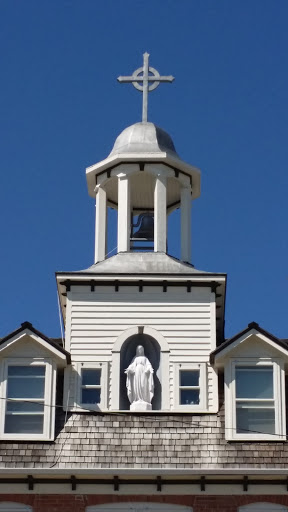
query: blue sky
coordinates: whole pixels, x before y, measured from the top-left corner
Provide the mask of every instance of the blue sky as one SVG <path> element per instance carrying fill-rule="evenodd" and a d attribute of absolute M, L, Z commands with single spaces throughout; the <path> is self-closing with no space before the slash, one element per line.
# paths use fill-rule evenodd
<path fill-rule="evenodd" d="M 145 0 L 70 1 L 66 0 L 0 0 L 0 60 L 1 78 L 0 111 L 1 277 L 0 300 L 1 311 L 0 336 L 4 336 L 26 319 L 49 336 L 60 335 L 55 278 L 55 270 L 80 270 L 93 264 L 95 202 L 87 194 L 85 168 L 108 156 L 117 135 L 126 127 L 141 119 L 141 96 L 131 85 L 118 85 L 116 76 L 129 74 L 142 65 L 142 53 L 150 52 L 150 64 L 164 74 L 173 74 L 176 78 L 174 84 L 164 84 L 150 95 L 149 119 L 171 134 L 180 157 L 202 170 L 202 195 L 193 205 L 193 264 L 203 270 L 228 273 L 226 320 L 226 336 L 230 336 L 255 320 L 279 337 L 288 337 L 287 320 L 287 271 L 288 253 L 287 230 L 288 153 L 287 136 L 288 114 L 288 4 L 287 0 L 216 0 Z M 172 237 L 169 243 L 170 253 L 179 255 L 178 248 Z"/>

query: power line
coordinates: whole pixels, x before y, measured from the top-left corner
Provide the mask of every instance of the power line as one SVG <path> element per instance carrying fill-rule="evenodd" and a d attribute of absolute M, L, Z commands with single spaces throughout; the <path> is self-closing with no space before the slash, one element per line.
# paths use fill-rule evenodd
<path fill-rule="evenodd" d="M 84 414 L 88 413 L 97 416 L 127 416 L 131 411 L 104 411 L 80 407 L 82 406 L 74 405 L 69 412 L 77 414 L 76 416 L 80 417 L 80 412 Z M 186 421 L 183 417 L 183 421 L 176 418 L 171 418 L 169 421 L 183 425 L 202 428 L 214 428 L 210 423 L 204 423 L 200 421 Z M 147 415 L 137 414 L 136 418 L 140 418 L 152 422 L 154 421 L 159 423 L 163 422 L 167 423 L 167 419 L 157 415 L 157 420 L 153 415 L 153 411 Z M 64 410 L 63 405 L 53 404 L 46 404 L 40 401 L 34 400 L 29 400 L 23 399 L 20 403 L 40 404 L 48 408 L 52 408 Z M 265 435 L 266 433 L 262 431 L 247 429 L 241 427 L 241 430 L 250 433 Z M 14 398 L 10 398 L 0 397 L 0 400 L 5 400 L 9 402 L 18 402 L 21 400 Z M 277 438 L 282 437 L 286 439 L 288 438 L 286 434 L 271 433 L 270 436 L 277 436 Z M 160 413 L 169 416 L 174 415 L 174 412 L 164 411 Z M 224 427 L 225 431 L 229 430 L 236 431 L 236 427 Z M 190 412 L 185 412 L 187 413 L 180 412 L 180 414 L 189 414 L 193 415 L 196 413 Z M 219 420 L 219 416 L 216 413 L 215 417 Z M 73 424 L 75 420 L 73 417 Z M 67 413 L 65 417 L 67 419 Z M 167 428 L 173 428 L 172 426 Z M 65 421 L 64 428 L 66 423 Z"/>

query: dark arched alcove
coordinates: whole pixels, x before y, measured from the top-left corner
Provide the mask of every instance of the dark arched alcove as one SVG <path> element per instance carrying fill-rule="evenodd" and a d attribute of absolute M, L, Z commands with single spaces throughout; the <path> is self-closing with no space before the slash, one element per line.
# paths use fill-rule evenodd
<path fill-rule="evenodd" d="M 160 347 L 157 341 L 151 336 L 144 334 L 137 334 L 128 338 L 123 345 L 121 349 L 120 358 L 120 410 L 130 410 L 130 403 L 128 399 L 126 385 L 126 377 L 125 370 L 130 364 L 136 353 L 136 347 L 141 344 L 144 347 L 145 355 L 149 360 L 154 370 L 154 396 L 152 400 L 152 410 L 161 410 L 161 398 L 162 392 L 161 388 L 160 365 Z"/>

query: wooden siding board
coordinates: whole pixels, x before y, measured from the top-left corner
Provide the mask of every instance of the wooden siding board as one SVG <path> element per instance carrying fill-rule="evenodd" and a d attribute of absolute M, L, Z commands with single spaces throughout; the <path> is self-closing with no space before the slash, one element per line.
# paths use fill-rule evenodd
<path fill-rule="evenodd" d="M 137 320 L 143 320 L 144 318 L 149 320 L 149 325 L 166 325 L 175 324 L 176 317 L 181 326 L 186 326 L 184 325 L 193 326 L 202 326 L 210 329 L 210 318 L 193 318 L 189 317 L 185 318 L 179 318 L 179 316 L 175 317 L 167 314 L 167 317 L 159 317 L 154 317 L 147 315 L 145 317 L 142 315 L 138 315 L 133 318 L 133 324 L 137 324 Z M 109 315 L 105 316 L 101 316 L 87 319 L 88 318 L 72 318 L 72 328 L 75 328 L 77 326 L 84 326 L 88 328 L 91 325 L 95 325 L 95 321 L 99 321 L 99 325 L 107 326 L 116 325 L 124 325 L 128 323 L 132 325 L 131 319 L 132 320 L 131 316 L 122 317 L 113 315 L 114 316 Z"/>
<path fill-rule="evenodd" d="M 211 343 L 213 324 L 211 320 L 211 293 L 209 288 L 201 288 L 195 289 L 189 294 L 185 288 L 171 290 L 167 289 L 166 293 L 159 289 L 153 289 L 153 293 L 131 292 L 131 286 L 124 290 L 120 287 L 118 293 L 111 288 L 112 293 L 100 294 L 96 292 L 85 293 L 69 293 L 71 303 L 69 324 L 70 334 L 70 345 L 72 360 L 76 362 L 111 362 L 113 345 L 120 334 L 127 329 L 138 325 L 151 327 L 160 332 L 166 339 L 170 349 L 169 386 L 170 408 L 174 405 L 173 389 L 174 383 L 174 364 L 186 362 L 204 362 L 208 363 L 211 350 Z M 208 387 L 208 404 L 213 406 L 213 378 L 208 368 L 207 379 Z M 109 368 L 108 393 L 108 404 L 111 404 L 111 372 Z"/>
<path fill-rule="evenodd" d="M 155 307 L 150 311 L 146 311 L 142 310 L 140 314 L 136 311 L 131 310 L 126 312 L 126 315 L 121 311 L 113 310 L 113 318 L 118 319 L 126 318 L 137 319 L 140 315 L 141 318 L 158 319 L 166 319 L 171 317 L 171 311 L 160 312 L 160 311 L 155 312 Z M 87 311 L 79 312 L 76 309 L 73 313 L 72 321 L 81 320 L 85 320 L 89 323 L 90 319 L 94 320 L 98 318 L 103 319 L 107 318 L 108 320 L 111 316 L 111 313 L 103 309 L 103 311 L 85 312 Z M 186 319 L 191 320 L 205 320 L 210 319 L 210 313 L 208 310 L 205 312 L 197 312 L 191 311 L 189 312 L 177 311 L 177 318 L 184 320 Z"/>
<path fill-rule="evenodd" d="M 84 301 L 79 301 L 76 308 L 76 304 L 72 304 L 72 312 L 76 310 L 81 311 L 92 310 L 93 308 L 97 310 L 102 308 L 106 311 L 114 311 L 116 309 L 120 311 L 130 310 L 133 311 L 139 311 L 146 310 L 154 311 L 156 306 L 158 311 L 165 312 L 170 309 L 177 310 L 178 308 L 183 312 L 188 312 L 192 311 L 199 312 L 204 312 L 211 308 L 209 303 L 202 303 L 198 302 L 194 304 L 190 301 L 177 301 L 179 302 L 163 301 L 140 302 L 139 297 L 135 297 L 127 302 L 120 301 L 122 300 L 112 302 L 107 300 L 102 302 L 88 300 Z"/>
<path fill-rule="evenodd" d="M 105 336 L 113 334 L 118 337 L 123 331 L 134 326 L 128 324 L 122 329 L 114 327 L 109 328 L 109 332 L 103 329 L 103 325 L 101 330 L 83 330 L 71 329 L 71 336 L 74 337 L 76 336 L 81 338 L 82 337 L 93 338 L 96 336 L 100 337 L 101 336 Z M 181 330 L 176 327 L 172 330 L 164 329 L 165 328 L 159 329 L 161 328 L 155 329 L 162 333 L 165 337 L 169 338 L 173 338 L 177 334 L 179 337 L 179 332 L 181 332 L 181 336 L 189 339 L 196 338 L 208 338 L 209 334 L 207 335 L 208 330 L 194 330 L 196 331 L 190 330 Z"/>

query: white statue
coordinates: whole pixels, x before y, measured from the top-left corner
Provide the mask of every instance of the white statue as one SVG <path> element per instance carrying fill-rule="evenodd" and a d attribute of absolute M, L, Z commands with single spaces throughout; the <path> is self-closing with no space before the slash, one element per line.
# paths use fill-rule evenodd
<path fill-rule="evenodd" d="M 151 410 L 152 408 L 151 402 L 154 394 L 153 368 L 149 360 L 145 355 L 143 346 L 139 345 L 136 349 L 136 354 L 131 363 L 125 371 L 127 377 L 126 381 L 127 393 L 130 403 L 130 410 L 138 411 L 145 410 Z"/>

